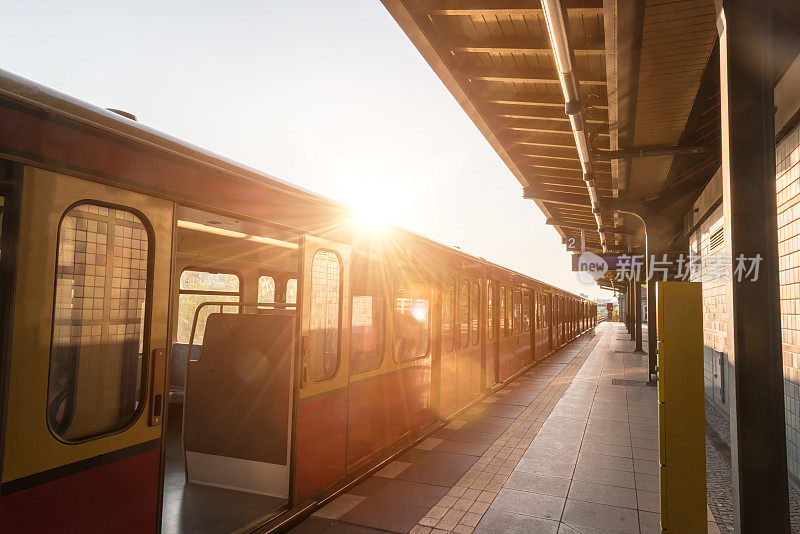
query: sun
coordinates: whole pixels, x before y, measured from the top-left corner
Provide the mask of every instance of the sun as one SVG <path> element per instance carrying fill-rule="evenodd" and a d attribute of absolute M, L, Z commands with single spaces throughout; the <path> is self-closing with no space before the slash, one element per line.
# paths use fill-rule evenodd
<path fill-rule="evenodd" d="M 348 199 L 350 207 L 353 211 L 353 218 L 354 222 L 357 226 L 365 231 L 376 233 L 384 230 L 390 225 L 389 218 L 389 212 L 385 194 L 373 189 L 375 188 L 361 187 L 356 194 L 352 194 Z"/>

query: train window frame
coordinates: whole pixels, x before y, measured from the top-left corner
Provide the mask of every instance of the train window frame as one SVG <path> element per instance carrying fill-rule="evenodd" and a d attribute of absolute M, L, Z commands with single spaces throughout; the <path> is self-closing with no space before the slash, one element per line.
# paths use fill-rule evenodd
<path fill-rule="evenodd" d="M 499 327 L 500 337 L 504 338 L 508 336 L 508 332 L 506 326 L 506 320 L 507 316 L 506 311 L 506 305 L 507 307 L 506 298 L 507 294 L 505 285 L 499 285 L 499 322 L 498 320 Z"/>
<path fill-rule="evenodd" d="M 463 278 L 459 280 L 458 291 L 458 344 L 459 350 L 470 346 L 471 335 L 470 331 L 471 327 L 471 284 L 468 278 Z M 462 311 L 466 311 L 465 315 L 462 316 Z M 466 287 L 466 300 L 464 291 Z"/>
<path fill-rule="evenodd" d="M 53 279 L 52 307 L 50 317 L 50 335 L 46 397 L 48 401 L 44 413 L 45 423 L 49 432 L 57 441 L 66 445 L 80 445 L 124 433 L 132 428 L 141 418 L 147 406 L 151 386 L 147 379 L 151 372 L 152 362 L 150 357 L 151 345 L 151 326 L 153 299 L 153 285 L 155 266 L 155 234 L 152 224 L 147 216 L 139 210 L 129 206 L 101 201 L 94 199 L 83 199 L 68 205 L 59 218 L 56 234 L 56 249 Z M 55 335 L 56 301 L 58 282 L 58 260 L 61 243 L 61 228 L 64 220 L 71 211 L 81 205 L 90 205 L 127 212 L 137 217 L 144 228 L 148 241 L 146 268 L 144 310 L 142 315 L 141 350 L 142 360 L 139 381 L 139 393 L 136 409 L 125 424 L 110 430 L 89 435 L 76 439 L 67 439 L 52 427 L 49 412 L 51 382 L 53 375 L 52 354 Z"/>
<path fill-rule="evenodd" d="M 457 284 L 455 276 L 448 274 L 445 277 L 445 283 L 443 286 L 442 311 L 442 343 L 444 352 L 452 352 L 455 348 L 456 333 L 457 303 L 456 297 L 457 291 Z M 447 307 L 446 306 L 446 299 L 449 299 L 449 318 L 450 332 L 448 337 L 445 328 Z"/>
<path fill-rule="evenodd" d="M 400 266 L 395 270 L 392 288 L 391 312 L 392 320 L 392 358 L 395 364 L 399 365 L 406 364 L 427 358 L 432 354 L 432 333 L 433 329 L 432 316 L 432 306 L 433 302 L 432 295 L 432 281 L 425 276 L 417 274 L 417 280 L 425 286 L 428 305 L 426 323 L 426 350 L 424 354 L 411 358 L 399 359 L 397 348 L 397 323 L 396 325 L 397 314 L 398 281 L 401 276 L 414 271 L 407 266 Z"/>
<path fill-rule="evenodd" d="M 522 333 L 522 292 L 520 288 L 514 287 L 512 294 L 513 301 L 512 318 L 512 323 L 513 327 L 512 331 L 515 335 Z"/>
<path fill-rule="evenodd" d="M 480 337 L 481 315 L 480 311 L 481 297 L 481 288 L 478 281 L 473 281 L 471 289 L 470 314 L 471 336 L 473 346 L 476 346 L 480 344 Z"/>
<path fill-rule="evenodd" d="M 531 312 L 530 291 L 524 287 L 522 290 L 522 307 L 521 312 L 522 326 L 522 330 L 525 334 L 531 331 Z"/>
<path fill-rule="evenodd" d="M 495 336 L 494 327 L 493 310 L 494 312 L 494 290 L 493 292 L 494 286 L 490 281 L 487 286 L 487 335 L 488 341 L 493 341 Z"/>
<path fill-rule="evenodd" d="M 299 294 L 299 278 L 295 276 L 286 279 L 285 283 L 284 302 L 286 304 L 293 304 L 297 307 L 297 301 Z M 294 301 L 288 301 L 289 293 L 289 286 L 291 281 L 294 281 L 295 288 L 294 289 Z"/>
<path fill-rule="evenodd" d="M 374 365 L 353 370 L 355 344 L 354 339 L 354 324 L 353 317 L 356 309 L 355 300 L 358 297 L 374 295 L 362 295 L 357 293 L 365 290 L 357 289 L 358 286 L 353 282 L 357 277 L 360 272 L 358 268 L 359 258 L 353 258 L 351 269 L 351 296 L 350 339 L 349 370 L 350 376 L 356 376 L 362 373 L 378 369 L 382 366 L 385 359 L 386 342 L 388 330 L 388 309 L 386 279 L 384 266 L 378 262 L 375 262 L 378 268 L 378 276 L 380 280 L 380 294 L 382 313 L 382 323 L 380 326 L 380 342 L 377 349 L 378 358 Z M 368 263 L 371 260 L 363 260 Z"/>
<path fill-rule="evenodd" d="M 259 273 L 256 280 L 257 292 L 257 300 L 258 304 L 275 304 L 277 295 L 277 286 L 278 280 L 272 274 L 266 273 Z M 264 278 L 272 279 L 273 289 L 272 301 L 265 301 L 263 303 L 260 299 L 261 279 Z"/>
<path fill-rule="evenodd" d="M 337 317 L 338 321 L 336 341 L 337 357 L 336 365 L 330 377 L 320 380 L 314 379 L 311 372 L 312 358 L 311 347 L 309 342 L 307 371 L 309 380 L 317 384 L 333 381 L 340 373 L 342 366 L 342 340 L 343 320 L 342 316 L 344 291 L 344 263 L 341 255 L 336 250 L 325 248 L 320 248 L 315 250 L 311 260 L 311 273 L 309 273 L 311 286 L 311 298 L 308 312 L 309 322 L 309 329 L 308 334 L 310 339 L 312 310 L 314 306 L 313 292 L 313 263 L 318 254 L 323 253 L 329 253 L 334 255 L 337 259 L 339 270 L 338 298 Z M 299 288 L 299 278 L 298 283 Z"/>
<path fill-rule="evenodd" d="M 191 290 L 181 289 L 181 280 L 186 271 L 214 274 L 223 274 L 236 276 L 239 282 L 238 301 L 231 303 L 234 304 L 244 302 L 244 277 L 238 271 L 231 269 L 201 266 L 201 265 L 192 264 L 183 268 L 178 277 L 178 299 L 177 308 L 175 312 L 178 323 L 175 328 L 173 343 L 185 343 L 193 346 L 189 356 L 193 361 L 199 360 L 200 356 L 199 352 L 195 358 L 191 358 L 194 354 L 194 346 L 202 347 L 202 342 L 196 342 L 197 332 L 195 332 L 195 339 L 191 339 L 191 328 L 190 326 L 189 338 L 185 341 L 179 341 L 178 334 L 180 322 L 180 298 L 182 294 L 194 294 L 199 295 L 206 294 L 212 297 L 210 300 L 215 296 L 233 295 L 234 292 Z M 235 306 L 235 312 L 222 312 L 238 314 L 243 312 L 243 306 Z M 191 322 L 194 323 L 194 316 L 198 310 L 196 306 L 191 315 Z M 209 315 L 213 313 L 214 307 L 208 305 Z M 222 308 L 228 307 L 223 304 Z"/>
<path fill-rule="evenodd" d="M 514 307 L 513 290 L 513 286 L 510 285 L 506 287 L 506 337 L 512 337 L 514 332 L 513 326 L 513 311 Z"/>

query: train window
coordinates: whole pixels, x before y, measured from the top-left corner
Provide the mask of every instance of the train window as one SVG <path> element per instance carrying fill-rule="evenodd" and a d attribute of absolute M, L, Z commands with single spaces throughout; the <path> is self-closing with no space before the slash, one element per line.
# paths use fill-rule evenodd
<path fill-rule="evenodd" d="M 488 328 L 487 333 L 488 340 L 490 341 L 494 339 L 494 320 L 493 315 L 494 301 L 494 291 L 493 284 L 489 281 L 487 292 L 487 324 Z"/>
<path fill-rule="evenodd" d="M 504 286 L 500 286 L 500 290 L 499 313 L 499 327 L 501 336 L 504 337 L 507 335 L 506 326 L 506 291 Z"/>
<path fill-rule="evenodd" d="M 477 345 L 480 340 L 479 320 L 480 316 L 480 287 L 478 282 L 473 282 L 471 301 L 471 321 L 472 341 L 473 345 Z"/>
<path fill-rule="evenodd" d="M 522 295 L 520 289 L 514 289 L 513 292 L 513 331 L 515 334 L 521 332 L 522 326 L 521 314 L 522 308 Z"/>
<path fill-rule="evenodd" d="M 442 298 L 442 325 L 443 347 L 445 351 L 451 351 L 454 347 L 455 336 L 454 332 L 455 316 L 455 278 L 452 276 L 447 276 Z"/>
<path fill-rule="evenodd" d="M 145 220 L 129 210 L 82 202 L 68 210 L 59 224 L 54 306 L 47 408 L 48 425 L 56 436 L 67 441 L 78 441 L 119 430 L 135 420 L 143 401 L 142 377 L 145 365 L 142 357 L 147 351 L 145 318 L 149 311 L 147 296 L 151 277 L 149 232 Z"/>
<path fill-rule="evenodd" d="M 258 277 L 258 303 L 275 303 L 275 291 L 276 287 L 274 277 L 263 275 Z"/>
<path fill-rule="evenodd" d="M 430 310 L 430 291 L 426 283 L 411 273 L 402 271 L 397 274 L 395 286 L 394 329 L 395 331 L 394 352 L 397 363 L 423 357 L 427 355 L 429 350 Z"/>
<path fill-rule="evenodd" d="M 352 374 L 376 368 L 381 365 L 383 355 L 385 324 L 385 287 L 383 273 L 379 264 L 356 256 L 353 263 L 353 287 L 351 333 L 350 370 Z"/>
<path fill-rule="evenodd" d="M 231 273 L 193 270 L 183 270 L 180 278 L 177 337 L 177 343 L 189 343 L 196 310 L 202 302 L 240 302 L 241 296 L 239 275 Z M 220 311 L 220 307 L 208 306 L 202 308 L 198 316 L 194 340 L 194 345 L 202 345 L 206 321 L 209 315 Z M 238 307 L 222 307 L 223 313 L 235 313 L 239 311 Z M 195 358 L 199 355 L 193 353 L 191 357 Z"/>
<path fill-rule="evenodd" d="M 531 312 L 530 294 L 528 290 L 523 290 L 522 295 L 522 327 L 524 332 L 529 332 L 531 328 L 530 312 Z"/>
<path fill-rule="evenodd" d="M 289 304 L 297 304 L 298 281 L 295 277 L 287 280 L 286 287 L 285 303 Z"/>
<path fill-rule="evenodd" d="M 513 328 L 513 324 L 512 320 L 513 316 L 513 310 L 514 306 L 513 301 L 513 294 L 512 290 L 509 286 L 506 290 L 506 308 L 505 306 L 506 314 L 506 335 L 511 335 Z"/>
<path fill-rule="evenodd" d="M 468 346 L 470 337 L 469 336 L 470 319 L 469 315 L 470 311 L 470 282 L 467 280 L 462 280 L 460 285 L 459 306 L 459 321 L 460 327 L 459 346 L 462 348 Z"/>
<path fill-rule="evenodd" d="M 544 302 L 545 298 L 544 295 L 537 295 L 536 302 L 537 302 L 536 319 L 536 325 L 537 329 L 545 327 L 544 321 L 545 307 Z"/>
<path fill-rule="evenodd" d="M 311 268 L 311 290 L 309 344 L 309 377 L 316 382 L 332 379 L 335 375 L 339 366 L 340 297 L 341 291 L 341 262 L 339 257 L 334 251 L 319 250 L 313 256 Z"/>

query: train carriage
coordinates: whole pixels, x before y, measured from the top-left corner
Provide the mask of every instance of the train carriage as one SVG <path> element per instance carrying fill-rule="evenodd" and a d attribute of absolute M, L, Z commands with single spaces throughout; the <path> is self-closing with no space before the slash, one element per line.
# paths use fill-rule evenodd
<path fill-rule="evenodd" d="M 150 129 L 126 117 L 84 103 L 8 73 L 0 72 L 0 293 L 0 422 L 0 532 L 185 532 L 282 529 L 416 442 L 452 417 L 595 324 L 594 303 L 481 259 L 402 230 L 364 231 L 343 206 Z"/>

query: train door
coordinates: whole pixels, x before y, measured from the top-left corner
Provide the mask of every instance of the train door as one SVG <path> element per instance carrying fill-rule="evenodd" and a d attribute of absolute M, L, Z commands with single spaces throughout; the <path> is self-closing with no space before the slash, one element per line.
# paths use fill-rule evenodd
<path fill-rule="evenodd" d="M 546 296 L 546 310 L 545 314 L 547 322 L 547 332 L 550 346 L 548 352 L 552 351 L 557 347 L 556 330 L 556 314 L 555 310 L 556 302 L 556 298 L 553 294 L 549 293 Z"/>
<path fill-rule="evenodd" d="M 295 500 L 300 502 L 343 478 L 346 470 L 349 373 L 349 354 L 351 307 L 350 271 L 351 249 L 348 245 L 306 235 L 302 238 L 300 278 L 300 389 L 296 439 Z"/>
<path fill-rule="evenodd" d="M 497 333 L 497 284 L 492 279 L 487 279 L 486 284 L 486 340 L 484 352 L 485 366 L 485 379 L 484 386 L 488 388 L 497 383 L 497 375 L 498 365 L 497 360 L 499 339 Z"/>
<path fill-rule="evenodd" d="M 531 313 L 535 308 L 535 293 L 532 289 L 525 288 L 522 292 L 523 299 L 522 304 L 522 330 L 527 334 L 526 338 L 528 346 L 528 351 L 525 355 L 525 365 L 534 361 L 537 348 L 536 344 L 535 325 L 531 323 L 535 320 Z"/>
<path fill-rule="evenodd" d="M 0 532 L 155 532 L 158 527 L 161 429 L 167 335 L 173 207 L 172 202 L 30 167 L 24 171 L 13 340 L 10 361 L 10 380 L 0 504 Z"/>
<path fill-rule="evenodd" d="M 479 320 L 476 306 L 480 299 L 480 291 L 477 279 L 462 274 L 459 279 L 458 288 L 457 334 L 456 338 L 457 352 L 457 400 L 459 408 L 463 407 L 480 394 L 480 380 L 481 358 L 480 341 L 478 324 Z"/>
<path fill-rule="evenodd" d="M 450 270 L 443 270 L 442 275 L 441 304 L 441 338 L 439 375 L 440 379 L 439 412 L 442 418 L 448 417 L 458 410 L 458 366 L 457 361 L 458 339 L 457 317 L 458 309 L 457 299 L 458 291 L 458 273 Z"/>

